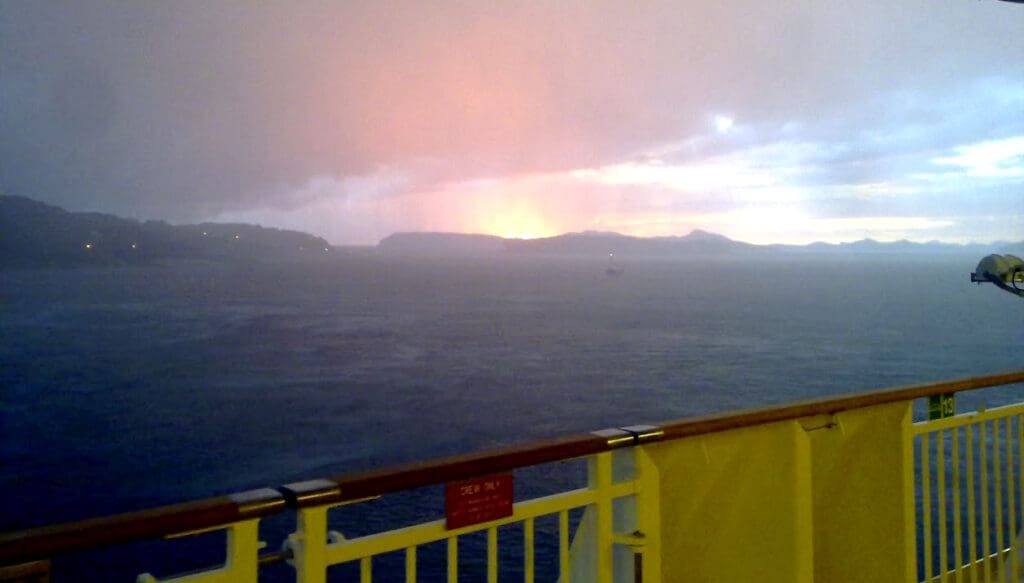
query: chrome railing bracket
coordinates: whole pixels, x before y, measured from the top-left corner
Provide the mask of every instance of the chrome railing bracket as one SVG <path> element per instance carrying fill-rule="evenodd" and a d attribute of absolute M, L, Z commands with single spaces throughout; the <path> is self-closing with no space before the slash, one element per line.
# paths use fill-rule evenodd
<path fill-rule="evenodd" d="M 628 432 L 634 436 L 634 445 L 638 445 L 650 442 L 659 441 L 664 437 L 665 432 L 661 427 L 653 425 L 633 425 L 620 428 L 624 431 Z"/>
<path fill-rule="evenodd" d="M 592 435 L 604 438 L 609 448 L 613 448 L 628 447 L 634 445 L 635 441 L 635 435 L 622 429 L 614 428 L 602 429 L 604 430 L 593 431 Z"/>
<path fill-rule="evenodd" d="M 289 507 L 298 508 L 333 503 L 341 497 L 341 489 L 338 483 L 332 480 L 318 479 L 289 484 L 279 487 Z"/>
<path fill-rule="evenodd" d="M 261 516 L 284 510 L 286 505 L 284 496 L 279 491 L 269 488 L 262 488 L 228 495 L 228 498 L 237 505 L 240 517 L 244 518 Z"/>

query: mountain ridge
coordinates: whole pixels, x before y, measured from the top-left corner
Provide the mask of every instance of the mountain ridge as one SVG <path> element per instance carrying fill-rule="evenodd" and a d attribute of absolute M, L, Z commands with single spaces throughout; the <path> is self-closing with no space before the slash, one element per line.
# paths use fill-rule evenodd
<path fill-rule="evenodd" d="M 253 261 L 316 256 L 332 249 L 326 240 L 306 233 L 235 223 L 208 223 L 172 225 L 162 221 L 139 221 L 96 212 L 73 212 L 24 197 L 0 194 L 0 266 L 29 267 L 92 265 L 125 265 L 144 264 L 162 260 Z"/>
<path fill-rule="evenodd" d="M 381 241 L 377 249 L 391 253 L 407 252 L 420 254 L 436 252 L 485 255 L 499 252 L 523 254 L 604 255 L 612 253 L 618 256 L 629 255 L 755 254 L 783 253 L 800 254 L 970 254 L 1011 253 L 1024 248 L 1024 241 L 1017 243 L 998 242 L 990 244 L 959 244 L 934 241 L 919 243 L 906 240 L 881 242 L 869 238 L 851 242 L 835 243 L 816 242 L 802 245 L 786 244 L 769 244 L 761 245 L 737 241 L 716 233 L 697 229 L 684 236 L 637 237 L 606 231 L 583 231 L 532 239 L 505 238 L 489 235 L 436 232 L 404 232 L 392 234 Z"/>
<path fill-rule="evenodd" d="M 164 259 L 188 259 L 242 261 L 306 258 L 334 249 L 325 239 L 307 233 L 240 223 L 206 223 L 174 225 L 161 221 L 140 221 L 97 212 L 74 212 L 21 196 L 0 195 L 0 266 L 53 266 L 103 264 L 141 264 Z M 922 243 L 907 241 L 881 242 L 868 238 L 853 242 L 761 245 L 733 240 L 723 235 L 696 228 L 686 235 L 638 237 L 607 231 L 581 231 L 534 239 L 503 238 L 495 235 L 442 232 L 397 232 L 364 249 L 385 254 L 483 256 L 504 253 L 526 255 L 644 255 L 663 256 L 801 254 L 913 254 L 958 253 L 982 256 L 992 253 L 1024 255 L 1024 241 L 965 245 L 933 241 Z"/>

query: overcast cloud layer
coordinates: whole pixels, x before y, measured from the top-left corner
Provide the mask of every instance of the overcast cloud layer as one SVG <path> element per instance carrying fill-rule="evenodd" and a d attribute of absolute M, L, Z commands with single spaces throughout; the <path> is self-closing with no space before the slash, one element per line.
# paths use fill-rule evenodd
<path fill-rule="evenodd" d="M 592 228 L 644 235 L 682 234 L 699 227 L 753 242 L 911 238 L 915 240 L 982 241 L 1024 239 L 1024 5 L 991 0 L 632 2 L 575 1 L 506 3 L 474 2 L 77 2 L 0 1 L 0 189 L 70 208 L 173 221 L 238 220 L 308 230 L 337 243 L 373 243 L 395 230 L 447 230 L 531 237 Z"/>

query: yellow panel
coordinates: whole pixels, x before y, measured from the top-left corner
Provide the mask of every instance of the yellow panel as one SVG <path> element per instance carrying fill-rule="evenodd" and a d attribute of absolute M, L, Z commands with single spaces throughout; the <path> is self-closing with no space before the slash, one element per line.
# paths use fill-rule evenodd
<path fill-rule="evenodd" d="M 905 446 L 910 441 L 911 403 L 905 402 L 848 411 L 835 415 L 836 426 L 807 432 L 811 440 L 813 462 L 815 579 L 828 582 L 907 581 L 916 577 L 916 567 L 910 563 L 914 557 L 913 508 L 907 508 L 908 489 L 912 489 L 912 449 Z"/>
<path fill-rule="evenodd" d="M 650 445 L 644 448 L 658 469 L 660 485 L 662 580 L 695 582 L 764 581 L 811 582 L 813 577 L 811 515 L 810 455 L 807 435 L 798 423 L 790 421 L 732 430 L 725 432 Z"/>

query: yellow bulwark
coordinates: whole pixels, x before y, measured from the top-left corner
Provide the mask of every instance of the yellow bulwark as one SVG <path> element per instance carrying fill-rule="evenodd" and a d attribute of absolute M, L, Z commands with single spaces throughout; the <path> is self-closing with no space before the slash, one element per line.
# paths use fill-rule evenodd
<path fill-rule="evenodd" d="M 51 572 L 88 549 L 215 530 L 228 531 L 225 564 L 178 577 L 137 576 L 139 582 L 176 581 L 200 582 L 257 581 L 261 565 L 288 560 L 299 583 L 348 580 L 413 581 L 504 580 L 617 583 L 698 582 L 1024 582 L 1024 455 L 1024 370 L 1002 374 L 839 397 L 650 425 L 626 426 L 495 451 L 477 453 L 366 473 L 311 481 L 145 511 L 0 535 L 0 581 L 48 581 Z M 511 472 L 519 485 L 542 474 L 534 470 L 553 463 L 585 463 L 586 483 L 537 498 L 516 500 L 511 515 L 450 530 L 445 526 L 443 502 L 434 511 L 436 519 L 369 534 L 344 521 L 349 512 L 332 510 L 410 491 Z M 995 387 L 1003 403 L 959 415 L 948 406 L 928 421 L 925 399 Z M 259 524 L 267 516 L 291 513 L 295 532 L 268 547 L 259 541 Z"/>

